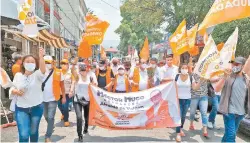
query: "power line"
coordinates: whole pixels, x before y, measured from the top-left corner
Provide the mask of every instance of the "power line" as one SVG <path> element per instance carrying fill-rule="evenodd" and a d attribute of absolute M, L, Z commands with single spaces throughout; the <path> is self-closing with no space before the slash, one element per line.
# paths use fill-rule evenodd
<path fill-rule="evenodd" d="M 117 10 L 121 10 L 112 5 L 103 0 L 101 0 L 102 2 Z"/>

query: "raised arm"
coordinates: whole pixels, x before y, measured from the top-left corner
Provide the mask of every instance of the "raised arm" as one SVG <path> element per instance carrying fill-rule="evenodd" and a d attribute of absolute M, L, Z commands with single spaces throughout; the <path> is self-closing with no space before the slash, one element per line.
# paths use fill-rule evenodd
<path fill-rule="evenodd" d="M 44 49 L 43 48 L 39 48 L 39 68 L 42 73 L 45 74 L 46 70 L 44 58 L 43 59 L 44 53 Z"/>

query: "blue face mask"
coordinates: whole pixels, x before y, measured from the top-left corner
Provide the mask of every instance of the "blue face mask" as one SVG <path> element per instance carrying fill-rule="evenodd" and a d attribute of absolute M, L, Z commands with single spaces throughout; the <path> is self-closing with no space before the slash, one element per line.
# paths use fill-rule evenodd
<path fill-rule="evenodd" d="M 36 64 L 32 63 L 24 63 L 24 66 L 25 70 L 26 70 L 30 72 L 34 71 L 36 67 Z"/>

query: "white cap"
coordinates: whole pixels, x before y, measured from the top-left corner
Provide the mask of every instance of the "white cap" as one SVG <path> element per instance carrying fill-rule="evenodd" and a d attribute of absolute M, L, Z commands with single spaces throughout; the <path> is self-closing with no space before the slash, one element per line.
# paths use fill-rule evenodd
<path fill-rule="evenodd" d="M 46 62 L 50 62 L 50 64 L 53 60 L 53 58 L 51 56 L 48 55 L 44 56 L 45 63 Z"/>
<path fill-rule="evenodd" d="M 125 67 L 123 65 L 119 65 L 118 68 L 118 70 L 121 68 L 125 70 Z"/>

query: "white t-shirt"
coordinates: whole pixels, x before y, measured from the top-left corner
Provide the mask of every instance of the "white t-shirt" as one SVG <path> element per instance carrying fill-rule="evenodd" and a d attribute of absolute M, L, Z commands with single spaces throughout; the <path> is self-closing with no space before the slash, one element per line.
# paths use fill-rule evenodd
<path fill-rule="evenodd" d="M 86 81 L 83 81 L 81 75 L 77 75 L 79 76 L 79 80 L 76 84 L 76 89 L 75 93 L 77 94 L 78 98 L 80 98 L 84 97 L 85 99 L 85 100 L 89 101 L 88 88 L 88 86 L 90 82 L 90 77 L 88 74 L 87 77 Z M 74 101 L 77 102 L 77 98 L 75 96 Z"/>
<path fill-rule="evenodd" d="M 56 101 L 55 100 L 55 98 L 53 94 L 53 78 L 54 70 L 52 74 L 45 84 L 43 95 L 44 94 L 43 98 L 44 96 L 44 102 Z M 49 72 L 47 69 L 45 75 L 45 76 L 43 80 L 44 81 L 45 81 L 49 74 L 50 73 L 50 69 Z M 61 76 L 61 81 L 64 81 L 64 77 L 62 73 Z"/>
<path fill-rule="evenodd" d="M 93 82 L 97 85 L 98 84 L 96 74 L 94 72 L 90 71 L 86 74 L 90 77 L 88 78 L 92 77 L 93 78 Z"/>
<path fill-rule="evenodd" d="M 148 76 L 146 68 L 143 72 L 139 67 L 140 82 L 139 80 L 139 90 L 141 91 L 147 89 L 148 81 Z M 129 77 L 132 78 L 133 78 L 134 71 L 131 72 Z"/>
<path fill-rule="evenodd" d="M 123 76 L 118 75 L 117 82 L 116 90 L 119 91 L 126 91 L 126 86 L 124 74 Z"/>
<path fill-rule="evenodd" d="M 187 80 L 183 82 L 181 79 L 181 77 L 179 76 L 177 81 L 176 84 L 177 82 L 178 91 L 178 95 L 179 99 L 190 99 L 191 97 L 191 85 L 192 87 L 189 75 L 187 79 Z"/>
<path fill-rule="evenodd" d="M 27 77 L 21 73 L 17 73 L 14 78 L 13 83 L 14 87 L 13 86 L 10 90 L 10 98 L 12 98 L 16 97 L 16 104 L 18 107 L 27 108 L 39 105 L 40 104 L 43 102 L 43 93 L 41 87 L 43 80 L 45 75 L 39 70 L 38 70 L 34 72 L 34 73 Z M 19 90 L 24 90 L 25 92 L 23 96 L 12 95 L 11 93 L 13 89 L 15 89 L 15 88 Z"/>
<path fill-rule="evenodd" d="M 160 76 L 161 81 L 165 78 L 170 78 L 174 80 L 176 75 L 178 74 L 178 67 L 174 65 L 172 67 L 168 67 L 166 64 L 165 66 L 161 67 Z"/>

